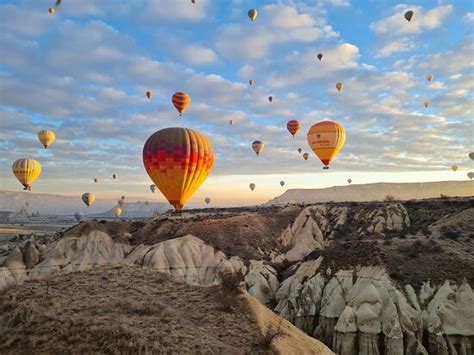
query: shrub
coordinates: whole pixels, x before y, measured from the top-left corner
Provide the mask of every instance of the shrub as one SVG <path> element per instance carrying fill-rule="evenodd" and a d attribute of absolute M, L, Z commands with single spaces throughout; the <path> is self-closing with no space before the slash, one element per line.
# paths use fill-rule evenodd
<path fill-rule="evenodd" d="M 461 236 L 461 232 L 456 228 L 455 227 L 443 226 L 440 230 L 443 236 L 449 239 L 456 239 Z"/>
<path fill-rule="evenodd" d="M 276 327 L 271 324 L 267 326 L 261 337 L 261 338 L 257 344 L 258 347 L 268 350 L 270 349 L 274 340 L 288 335 L 286 333 L 282 331 L 281 326 L 281 321 Z"/>
<path fill-rule="evenodd" d="M 218 276 L 221 280 L 220 287 L 220 297 L 222 308 L 222 310 L 229 313 L 235 310 L 238 306 L 238 296 L 242 291 L 240 286 L 244 278 L 242 272 L 232 272 L 227 270 L 225 271 L 219 271 Z"/>
<path fill-rule="evenodd" d="M 386 195 L 384 199 L 384 201 L 389 202 L 396 200 L 394 199 L 396 198 L 392 195 Z"/>
<path fill-rule="evenodd" d="M 448 199 L 449 197 L 449 196 L 444 194 L 440 194 L 440 198 L 443 199 Z"/>

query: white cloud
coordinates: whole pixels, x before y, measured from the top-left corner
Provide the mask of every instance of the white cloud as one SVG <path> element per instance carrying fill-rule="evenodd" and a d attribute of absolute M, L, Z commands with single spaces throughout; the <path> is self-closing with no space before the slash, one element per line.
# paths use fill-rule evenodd
<path fill-rule="evenodd" d="M 143 8 L 143 16 L 148 19 L 155 21 L 158 19 L 171 22 L 176 21 L 199 21 L 209 16 L 211 12 L 208 0 L 199 0 L 194 4 L 187 0 L 147 0 L 146 4 Z"/>
<path fill-rule="evenodd" d="M 371 24 L 370 29 L 375 32 L 378 36 L 382 36 L 386 35 L 391 37 L 395 36 L 420 33 L 426 30 L 431 30 L 440 27 L 443 23 L 453 11 L 454 7 L 451 5 L 440 6 L 436 8 L 427 11 L 420 7 L 409 7 L 405 5 L 397 5 L 394 10 L 394 14 L 390 16 Z M 409 23 L 404 17 L 404 12 L 410 9 L 414 11 L 414 15 L 411 21 Z"/>
<path fill-rule="evenodd" d="M 399 53 L 408 51 L 414 48 L 416 46 L 407 39 L 400 39 L 388 43 L 384 45 L 380 48 L 377 51 L 376 58 L 381 58 L 388 57 L 396 53 Z"/>

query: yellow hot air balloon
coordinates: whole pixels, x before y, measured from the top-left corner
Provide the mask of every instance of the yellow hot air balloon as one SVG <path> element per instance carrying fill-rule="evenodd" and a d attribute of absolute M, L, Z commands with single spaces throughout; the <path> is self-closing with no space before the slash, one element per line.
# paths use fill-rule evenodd
<path fill-rule="evenodd" d="M 258 13 L 256 9 L 251 9 L 249 10 L 248 11 L 248 16 L 252 22 L 253 21 L 256 19 Z"/>
<path fill-rule="evenodd" d="M 430 74 L 429 76 L 428 74 L 426 78 L 428 82 L 431 82 L 433 78 L 434 77 Z"/>
<path fill-rule="evenodd" d="M 117 219 L 122 213 L 122 209 L 120 207 L 116 207 L 114 210 L 114 215 Z"/>
<path fill-rule="evenodd" d="M 31 191 L 31 185 L 40 175 L 42 170 L 41 165 L 37 160 L 29 158 L 25 158 L 23 159 L 19 159 L 15 161 L 12 165 L 12 171 L 16 178 L 21 182 L 24 187 L 24 190 L 28 190 Z"/>
<path fill-rule="evenodd" d="M 92 193 L 84 193 L 82 196 L 82 201 L 87 205 L 85 206 L 89 207 L 95 202 L 96 198 L 96 196 Z"/>
<path fill-rule="evenodd" d="M 424 107 L 427 108 L 430 106 L 430 102 L 427 100 L 426 99 L 423 103 Z"/>
<path fill-rule="evenodd" d="M 324 165 L 324 169 L 328 169 L 330 163 L 342 148 L 345 142 L 346 137 L 345 130 L 340 124 L 330 121 L 323 121 L 317 123 L 310 128 L 307 135 L 308 144 Z"/>
<path fill-rule="evenodd" d="M 250 182 L 249 187 L 253 192 L 256 187 L 256 184 L 255 183 L 251 183 Z"/>
<path fill-rule="evenodd" d="M 263 151 L 264 147 L 264 143 L 258 140 L 257 140 L 252 143 L 252 148 L 255 152 L 257 155 L 257 156 Z"/>
<path fill-rule="evenodd" d="M 54 142 L 55 138 L 55 134 L 53 131 L 47 130 L 42 130 L 38 132 L 38 138 L 39 140 L 43 145 L 45 149 L 51 144 Z"/>
<path fill-rule="evenodd" d="M 48 12 L 52 15 L 54 15 L 55 11 L 55 9 L 51 7 L 48 9 Z"/>
<path fill-rule="evenodd" d="M 212 146 L 207 137 L 193 129 L 176 127 L 159 130 L 149 137 L 144 146 L 143 151 L 143 161 L 147 172 L 151 179 L 177 211 L 181 210 L 185 203 L 205 180 L 209 174 L 214 163 L 214 155 Z"/>
<path fill-rule="evenodd" d="M 451 167 L 451 168 L 454 172 L 458 170 L 458 166 L 454 165 L 452 166 Z"/>
<path fill-rule="evenodd" d="M 336 84 L 336 89 L 340 92 L 342 91 L 343 87 L 343 83 L 339 82 L 337 83 Z"/>

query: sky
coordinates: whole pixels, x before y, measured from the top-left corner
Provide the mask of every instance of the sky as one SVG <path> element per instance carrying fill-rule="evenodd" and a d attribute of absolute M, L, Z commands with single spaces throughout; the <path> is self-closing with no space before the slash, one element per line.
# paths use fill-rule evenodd
<path fill-rule="evenodd" d="M 41 176 L 33 185 L 33 192 L 79 196 L 84 192 L 94 192 L 100 198 L 113 198 L 124 195 L 165 202 L 160 192 L 152 196 L 148 188 L 151 183 L 142 163 L 142 149 L 147 138 L 157 130 L 168 127 L 187 127 L 196 129 L 207 136 L 214 147 L 215 163 L 210 176 L 190 200 L 189 206 L 201 206 L 208 195 L 216 206 L 245 205 L 265 202 L 291 188 L 319 188 L 346 184 L 349 177 L 354 183 L 465 180 L 467 172 L 474 167 L 467 154 L 474 150 L 473 101 L 474 73 L 474 6 L 470 0 L 401 2 L 376 0 L 283 0 L 279 1 L 241 0 L 197 0 L 195 5 L 189 0 L 64 0 L 53 16 L 47 12 L 54 0 L 0 0 L 0 189 L 21 191 L 22 187 L 11 172 L 11 162 L 24 157 L 36 158 L 44 167 Z M 307 144 L 306 132 L 315 123 L 327 119 L 335 121 L 346 127 L 347 143 L 326 172 Z M 180 118 L 170 100 L 175 91 L 185 91 L 192 97 L 190 106 Z M 42 128 L 56 131 L 56 141 L 45 151 L 35 136 Z M 304 126 L 293 140 L 286 129 L 286 121 L 299 119 Z M 258 139 L 265 143 L 264 150 L 258 158 L 251 149 L 251 142 Z M 253 23 L 246 16 L 250 8 L 258 9 L 258 17 Z M 311 154 L 307 162 L 297 151 L 298 146 Z M 410 23 L 405 20 L 403 14 L 410 9 L 415 13 Z M 340 94 L 335 87 L 336 82 L 344 82 L 344 89 Z M 153 100 L 145 98 L 146 90 L 153 90 Z M 248 186 L 252 181 L 258 185 L 252 193 Z M 434 75 L 431 84 L 425 79 L 428 74 Z M 423 106 L 423 100 L 430 100 L 429 109 Z M 459 165 L 458 172 L 451 171 L 451 165 Z M 117 182 L 111 179 L 113 172 L 119 176 Z M 95 176 L 101 180 L 99 184 L 92 183 Z M 323 52 L 322 62 L 315 57 Z M 248 79 L 256 82 L 249 88 Z"/>

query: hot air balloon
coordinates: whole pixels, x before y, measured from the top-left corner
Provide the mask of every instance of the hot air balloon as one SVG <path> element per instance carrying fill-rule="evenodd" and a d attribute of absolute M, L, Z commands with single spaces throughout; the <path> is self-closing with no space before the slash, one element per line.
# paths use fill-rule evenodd
<path fill-rule="evenodd" d="M 229 120 L 229 124 L 232 125 L 233 125 L 233 120 Z"/>
<path fill-rule="evenodd" d="M 214 163 L 214 155 L 212 146 L 207 137 L 193 129 L 176 127 L 159 130 L 149 137 L 143 148 L 143 161 L 146 170 L 151 179 L 177 211 L 181 210 L 184 205 L 191 196 L 205 180 L 209 174 Z"/>
<path fill-rule="evenodd" d="M 48 12 L 52 15 L 54 15 L 55 11 L 55 9 L 51 7 L 48 9 Z"/>
<path fill-rule="evenodd" d="M 353 182 L 351 181 L 353 180 L 349 179 L 347 180 L 348 184 L 351 184 Z"/>
<path fill-rule="evenodd" d="M 112 177 L 115 181 L 117 179 L 117 175 L 115 174 L 113 174 Z"/>
<path fill-rule="evenodd" d="M 472 160 L 474 160 L 474 152 L 470 152 L 469 154 L 469 158 Z"/>
<path fill-rule="evenodd" d="M 190 97 L 187 93 L 183 92 L 176 92 L 172 97 L 172 102 L 175 107 L 181 116 L 184 111 L 186 110 L 189 105 L 190 101 Z"/>
<path fill-rule="evenodd" d="M 258 140 L 257 140 L 252 143 L 252 148 L 258 156 L 260 152 L 262 152 L 264 147 L 264 143 Z"/>
<path fill-rule="evenodd" d="M 256 9 L 252 9 L 248 10 L 248 16 L 252 22 L 253 21 L 256 19 L 257 15 L 258 14 Z"/>
<path fill-rule="evenodd" d="M 302 148 L 298 148 L 297 150 L 299 154 L 300 153 L 302 152 Z"/>
<path fill-rule="evenodd" d="M 42 130 L 38 132 L 38 138 L 39 140 L 43 145 L 45 149 L 52 143 L 54 142 L 55 138 L 55 134 L 53 131 L 47 130 Z"/>
<path fill-rule="evenodd" d="M 273 100 L 273 96 L 269 96 L 268 98 L 269 102 L 272 102 Z"/>
<path fill-rule="evenodd" d="M 122 209 L 118 207 L 117 206 L 114 210 L 114 215 L 117 219 L 122 213 Z"/>
<path fill-rule="evenodd" d="M 454 172 L 458 170 L 458 166 L 454 165 L 452 166 L 451 167 L 451 168 Z"/>
<path fill-rule="evenodd" d="M 329 164 L 335 157 L 342 148 L 345 142 L 346 135 L 345 130 L 340 124 L 330 121 L 323 121 L 317 123 L 310 128 L 307 135 L 308 144 L 324 165 L 324 169 L 329 169 Z"/>
<path fill-rule="evenodd" d="M 96 176 L 96 178 L 93 178 L 93 181 L 96 183 L 98 183 L 98 179 L 99 180 Z"/>
<path fill-rule="evenodd" d="M 26 208 L 27 207 L 31 206 L 30 205 L 30 204 L 27 200 L 25 203 Z"/>
<path fill-rule="evenodd" d="M 122 200 L 125 200 L 126 197 L 123 195 L 121 197 Z"/>
<path fill-rule="evenodd" d="M 294 139 L 295 134 L 300 130 L 301 126 L 301 122 L 297 120 L 291 120 L 287 122 L 287 129 L 293 137 Z"/>
<path fill-rule="evenodd" d="M 431 82 L 433 78 L 434 77 L 430 74 L 429 76 L 428 74 L 426 78 L 428 82 Z"/>
<path fill-rule="evenodd" d="M 208 197 L 205 198 L 205 202 L 208 206 L 209 204 L 211 201 L 212 200 Z"/>
<path fill-rule="evenodd" d="M 117 202 L 118 206 L 121 207 L 123 206 L 125 202 L 123 201 L 125 200 L 119 199 Z"/>
<path fill-rule="evenodd" d="M 62 0 L 56 0 L 55 6 L 58 7 L 61 5 Z"/>
<path fill-rule="evenodd" d="M 150 191 L 151 189 L 152 193 L 155 193 L 156 189 L 156 185 L 152 184 L 150 186 Z"/>
<path fill-rule="evenodd" d="M 92 193 L 84 193 L 82 196 L 82 201 L 87 205 L 85 206 L 89 207 L 95 202 L 96 198 L 96 196 Z"/>
<path fill-rule="evenodd" d="M 195 4 L 195 0 L 191 0 L 192 3 Z"/>
<path fill-rule="evenodd" d="M 153 92 L 149 90 L 150 91 L 146 91 L 146 97 L 149 99 L 151 99 L 153 95 Z"/>
<path fill-rule="evenodd" d="M 404 15 L 405 19 L 409 22 L 410 22 L 414 14 L 415 13 L 411 10 L 407 11 L 406 11 Z"/>
<path fill-rule="evenodd" d="M 337 82 L 339 83 L 336 83 L 336 89 L 340 92 L 341 92 L 343 88 L 343 84 L 341 82 Z"/>
<path fill-rule="evenodd" d="M 250 182 L 249 187 L 251 190 L 252 191 L 254 191 L 255 187 L 256 189 L 256 184 L 255 183 L 251 183 Z"/>
<path fill-rule="evenodd" d="M 306 160 L 306 162 L 309 158 L 309 153 L 304 153 L 303 156 L 304 160 Z"/>
<path fill-rule="evenodd" d="M 285 183 L 284 181 L 280 181 L 281 188 L 282 187 L 286 184 Z"/>
<path fill-rule="evenodd" d="M 423 103 L 424 107 L 427 108 L 429 107 L 430 103 L 428 100 L 425 100 Z"/>
<path fill-rule="evenodd" d="M 249 80 L 249 85 L 252 86 L 254 85 L 254 80 Z"/>
<path fill-rule="evenodd" d="M 469 179 L 473 179 L 474 177 L 474 172 L 468 172 L 467 177 L 468 175 Z"/>
<path fill-rule="evenodd" d="M 21 182 L 24 187 L 24 190 L 28 190 L 31 191 L 31 184 L 40 176 L 41 172 L 41 164 L 37 160 L 29 158 L 25 158 L 23 159 L 19 159 L 15 161 L 12 165 L 12 171 L 16 178 Z"/>
<path fill-rule="evenodd" d="M 317 56 L 317 58 L 321 61 L 323 57 L 323 54 L 321 53 L 320 52 Z"/>
<path fill-rule="evenodd" d="M 84 216 L 85 215 L 81 212 L 76 212 L 74 215 L 74 216 L 78 222 L 82 221 L 82 220 Z"/>

